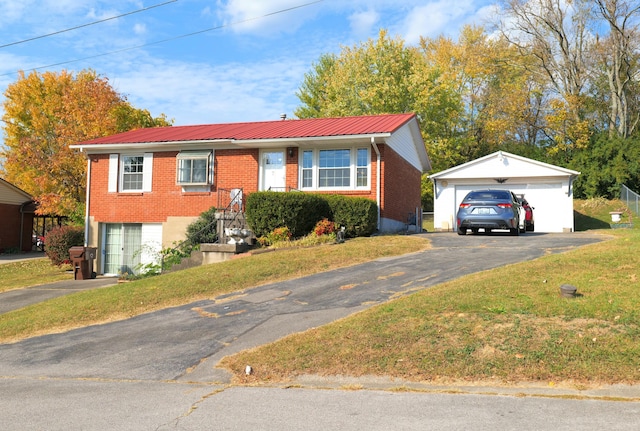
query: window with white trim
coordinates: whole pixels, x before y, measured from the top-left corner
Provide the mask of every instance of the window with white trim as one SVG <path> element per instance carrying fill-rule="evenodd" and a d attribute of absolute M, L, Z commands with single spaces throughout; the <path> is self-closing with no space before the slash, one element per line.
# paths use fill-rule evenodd
<path fill-rule="evenodd" d="M 307 150 L 301 151 L 300 170 L 300 185 L 302 189 L 334 189 L 341 190 L 370 188 L 370 152 L 368 148 L 357 148 L 342 148 Z"/>
<path fill-rule="evenodd" d="M 145 153 L 141 154 L 109 154 L 108 182 L 108 192 L 150 192 L 152 185 L 152 175 L 153 153 Z"/>
<path fill-rule="evenodd" d="M 313 151 L 309 150 L 305 150 L 302 154 L 302 174 L 301 182 L 302 188 L 313 188 Z"/>
<path fill-rule="evenodd" d="M 121 191 L 143 191 L 144 169 L 144 155 L 123 155 L 121 159 L 122 161 Z"/>
<path fill-rule="evenodd" d="M 356 187 L 367 187 L 369 179 L 368 171 L 369 161 L 369 151 L 365 148 L 357 148 L 356 175 Z"/>
<path fill-rule="evenodd" d="M 184 151 L 179 153 L 177 157 L 177 183 L 184 186 L 195 185 L 206 185 L 210 184 L 211 150 L 205 151 Z"/>

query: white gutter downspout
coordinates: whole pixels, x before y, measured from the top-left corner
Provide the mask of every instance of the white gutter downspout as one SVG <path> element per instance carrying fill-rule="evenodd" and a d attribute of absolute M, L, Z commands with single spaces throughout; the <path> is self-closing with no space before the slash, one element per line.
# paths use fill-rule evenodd
<path fill-rule="evenodd" d="M 85 221 L 84 246 L 86 247 L 88 246 L 89 224 L 89 212 L 90 208 L 89 207 L 90 203 L 91 169 L 91 160 L 88 154 L 87 156 L 87 184 L 86 188 L 85 215 Z"/>
<path fill-rule="evenodd" d="M 381 202 L 381 155 L 378 147 L 375 142 L 375 138 L 371 136 L 371 144 L 374 149 L 376 153 L 377 158 L 376 163 L 376 192 L 377 214 L 377 230 L 380 231 L 381 225 L 381 212 L 380 208 Z"/>

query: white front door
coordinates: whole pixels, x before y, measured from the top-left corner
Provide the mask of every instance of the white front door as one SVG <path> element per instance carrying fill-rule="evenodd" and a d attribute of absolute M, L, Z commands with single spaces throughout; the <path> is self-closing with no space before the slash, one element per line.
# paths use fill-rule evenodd
<path fill-rule="evenodd" d="M 277 191 L 286 191 L 286 175 L 285 154 L 285 150 L 264 150 L 261 154 L 261 190 L 268 191 L 268 190 Z"/>

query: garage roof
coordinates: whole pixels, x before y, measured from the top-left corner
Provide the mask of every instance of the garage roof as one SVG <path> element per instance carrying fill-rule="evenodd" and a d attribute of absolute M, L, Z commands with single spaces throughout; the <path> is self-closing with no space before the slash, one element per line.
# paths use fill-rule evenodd
<path fill-rule="evenodd" d="M 30 202 L 33 198 L 29 194 L 12 184 L 0 178 L 0 204 L 21 205 L 26 202 Z"/>
<path fill-rule="evenodd" d="M 498 151 L 491 154 L 437 173 L 429 176 L 432 180 L 455 179 L 484 179 L 538 177 L 574 177 L 580 175 L 580 172 L 560 167 L 502 151 Z"/>

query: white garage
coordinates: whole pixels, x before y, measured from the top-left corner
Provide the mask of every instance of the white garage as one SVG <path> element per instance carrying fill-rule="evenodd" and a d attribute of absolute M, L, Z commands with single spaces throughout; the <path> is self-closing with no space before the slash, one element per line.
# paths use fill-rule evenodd
<path fill-rule="evenodd" d="M 507 189 L 517 194 L 523 194 L 533 208 L 536 232 L 572 232 L 574 228 L 573 201 L 573 181 L 581 173 L 501 151 L 489 155 L 429 176 L 434 186 L 434 226 L 436 230 L 456 230 L 456 215 L 459 204 L 469 191 L 488 188 L 495 189 Z"/>

